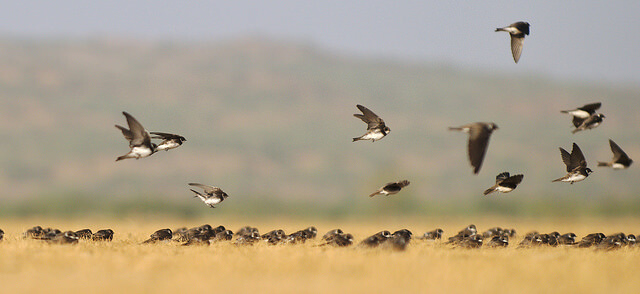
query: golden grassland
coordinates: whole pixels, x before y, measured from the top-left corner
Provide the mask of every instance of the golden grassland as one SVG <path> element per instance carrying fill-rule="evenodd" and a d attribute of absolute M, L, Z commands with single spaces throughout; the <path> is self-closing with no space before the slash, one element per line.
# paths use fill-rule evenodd
<path fill-rule="evenodd" d="M 2 293 L 180 293 L 184 292 L 237 293 L 323 293 L 327 292 L 352 293 L 452 293 L 473 292 L 540 293 L 556 292 L 573 293 L 636 293 L 640 287 L 640 248 L 626 248 L 610 252 L 565 247 L 551 248 L 515 249 L 522 235 L 529 230 L 566 232 L 573 231 L 580 237 L 592 232 L 640 234 L 640 218 L 517 219 L 496 217 L 439 219 L 425 218 L 393 218 L 328 220 L 324 219 L 183 219 L 152 217 L 138 217 L 123 219 L 0 219 L 0 226 L 5 232 L 5 240 L 0 243 L 0 285 Z M 289 233 L 313 225 L 317 227 L 320 235 L 333 228 L 339 228 L 354 235 L 357 242 L 378 231 L 406 228 L 418 235 L 437 227 L 444 228 L 446 238 L 472 222 L 482 231 L 494 226 L 514 227 L 520 235 L 506 249 L 453 249 L 439 242 L 412 241 L 405 252 L 354 247 L 344 248 L 317 247 L 318 239 L 299 245 L 275 246 L 260 244 L 253 246 L 235 246 L 228 242 L 202 246 L 180 246 L 175 242 L 146 245 L 139 245 L 156 229 L 198 226 L 205 223 L 223 225 L 232 230 L 248 225 L 257 226 L 263 233 L 280 227 Z M 41 241 L 21 239 L 22 232 L 35 225 L 48 226 L 66 230 L 111 228 L 116 232 L 112 242 L 81 241 L 76 245 L 50 245 Z"/>

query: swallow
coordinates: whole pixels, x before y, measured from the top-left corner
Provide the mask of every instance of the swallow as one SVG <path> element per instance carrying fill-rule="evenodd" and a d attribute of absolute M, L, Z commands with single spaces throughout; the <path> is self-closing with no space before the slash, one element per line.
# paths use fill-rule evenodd
<path fill-rule="evenodd" d="M 411 183 L 407 180 L 403 180 L 401 181 L 388 183 L 379 189 L 375 192 L 369 195 L 369 197 L 372 197 L 378 195 L 384 195 L 386 196 L 396 194 L 401 191 L 401 189 L 409 185 Z"/>
<path fill-rule="evenodd" d="M 519 243 L 519 244 L 517 248 L 523 248 L 527 247 L 540 246 L 544 244 L 541 235 L 536 232 L 531 232 L 524 236 L 526 237 Z"/>
<path fill-rule="evenodd" d="M 587 104 L 572 110 L 562 110 L 561 113 L 566 113 L 571 114 L 573 118 L 572 122 L 574 127 L 578 128 L 586 119 L 595 114 L 597 110 L 602 106 L 600 102 L 595 103 Z"/>
<path fill-rule="evenodd" d="M 35 226 L 31 228 L 24 232 L 23 237 L 26 238 L 31 238 L 35 239 L 39 238 L 44 235 L 43 228 L 40 226 Z"/>
<path fill-rule="evenodd" d="M 38 239 L 45 240 L 50 240 L 57 236 L 62 234 L 63 233 L 61 230 L 52 228 L 47 228 L 43 230 L 44 235 L 40 238 Z"/>
<path fill-rule="evenodd" d="M 99 230 L 93 234 L 91 239 L 94 241 L 112 241 L 114 235 L 114 231 L 110 229 L 101 229 L 103 230 Z"/>
<path fill-rule="evenodd" d="M 483 240 L 484 242 L 482 235 L 478 234 L 477 234 L 472 235 L 467 237 L 464 237 L 458 245 L 465 248 L 480 248 L 483 244 Z"/>
<path fill-rule="evenodd" d="M 637 244 L 637 239 L 635 235 L 633 234 L 628 234 L 627 236 L 628 246 L 636 246 Z"/>
<path fill-rule="evenodd" d="M 496 235 L 492 237 L 491 238 L 487 243 L 486 246 L 491 248 L 502 247 L 507 247 L 509 243 L 509 241 L 507 235 Z"/>
<path fill-rule="evenodd" d="M 503 228 L 499 227 L 493 227 L 482 233 L 483 238 L 488 239 L 492 238 L 494 236 L 499 236 L 505 234 L 505 230 Z"/>
<path fill-rule="evenodd" d="M 208 242 L 209 239 L 215 236 L 217 232 L 222 231 L 225 229 L 222 225 L 214 229 L 208 224 L 205 225 L 194 227 L 182 232 L 173 232 L 172 236 L 175 241 L 182 242 L 188 242 L 186 243 L 193 242 L 195 243 L 200 242 Z"/>
<path fill-rule="evenodd" d="M 477 229 L 475 225 L 471 224 L 462 230 L 457 233 L 457 234 L 453 236 L 448 238 L 448 241 L 445 243 L 448 244 L 459 245 L 464 239 L 477 234 Z"/>
<path fill-rule="evenodd" d="M 367 132 L 363 135 L 359 137 L 353 138 L 353 142 L 361 140 L 371 140 L 374 142 L 381 139 L 390 133 L 390 128 L 386 126 L 384 120 L 367 108 L 361 105 L 357 105 L 357 107 L 363 114 L 354 114 L 354 116 L 360 119 L 367 124 Z"/>
<path fill-rule="evenodd" d="M 605 166 L 613 168 L 614 170 L 621 169 L 625 169 L 629 167 L 633 162 L 623 150 L 613 141 L 610 138 L 609 141 L 610 147 L 613 154 L 613 159 L 609 162 L 598 162 L 598 166 Z"/>
<path fill-rule="evenodd" d="M 608 236 L 598 244 L 596 245 L 596 249 L 601 250 L 606 250 L 608 251 L 623 248 L 621 247 L 626 246 L 627 242 L 628 242 L 625 234 L 620 233 L 614 235 Z"/>
<path fill-rule="evenodd" d="M 591 247 L 597 245 L 603 241 L 606 237 L 603 233 L 591 233 L 582 238 L 576 245 L 580 248 L 584 248 Z"/>
<path fill-rule="evenodd" d="M 580 131 L 592 129 L 597 127 L 602 123 L 605 116 L 601 113 L 595 113 L 586 119 L 578 126 L 571 132 L 574 134 Z"/>
<path fill-rule="evenodd" d="M 0 241 L 2 241 L 4 236 L 4 232 L 1 228 L 0 230 Z"/>
<path fill-rule="evenodd" d="M 233 236 L 233 232 L 230 230 L 225 230 L 217 234 L 216 232 L 216 234 L 214 238 L 210 239 L 212 241 L 228 241 L 232 240 Z"/>
<path fill-rule="evenodd" d="M 391 233 L 389 231 L 385 230 L 384 230 L 366 238 L 362 241 L 360 242 L 360 246 L 369 247 L 376 247 L 383 243 L 384 242 L 389 238 L 391 237 Z"/>
<path fill-rule="evenodd" d="M 521 174 L 510 176 L 509 172 L 503 172 L 496 176 L 496 184 L 490 188 L 484 191 L 484 195 L 487 195 L 496 191 L 503 193 L 507 193 L 513 191 L 521 182 L 524 176 Z"/>
<path fill-rule="evenodd" d="M 282 230 L 280 229 L 276 229 L 278 230 L 273 230 L 261 236 L 261 239 L 272 245 L 275 245 L 279 243 L 286 237 L 286 233 Z"/>
<path fill-rule="evenodd" d="M 178 135 L 169 133 L 157 132 L 151 132 L 151 139 L 160 139 L 163 141 L 156 146 L 156 151 L 160 151 L 164 150 L 167 151 L 171 149 L 174 149 L 181 146 L 183 142 L 188 141 L 182 136 Z"/>
<path fill-rule="evenodd" d="M 233 244 L 237 245 L 252 245 L 258 241 L 260 240 L 260 234 L 256 231 L 251 231 L 249 234 L 245 235 L 240 235 Z"/>
<path fill-rule="evenodd" d="M 383 247 L 383 248 L 392 249 L 398 251 L 402 251 L 406 250 L 406 248 L 410 241 L 411 236 L 410 235 L 402 234 L 397 234 L 393 233 L 387 240 L 382 243 Z"/>
<path fill-rule="evenodd" d="M 444 231 L 442 229 L 438 228 L 428 232 L 426 232 L 418 239 L 427 240 L 440 240 Z"/>
<path fill-rule="evenodd" d="M 577 237 L 575 233 L 570 232 L 562 235 L 558 238 L 558 241 L 560 245 L 572 245 L 576 244 L 576 237 Z"/>
<path fill-rule="evenodd" d="M 149 134 L 141 124 L 132 116 L 128 113 L 123 111 L 123 115 L 126 117 L 129 129 L 115 124 L 115 127 L 121 130 L 123 135 L 129 142 L 130 152 L 117 158 L 116 161 L 118 161 L 130 158 L 137 158 L 135 159 L 144 158 L 150 156 L 156 152 L 157 145 L 151 141 Z"/>
<path fill-rule="evenodd" d="M 259 232 L 258 228 L 253 227 L 249 226 L 245 226 L 236 231 L 235 235 L 239 237 L 244 236 L 248 236 L 255 232 L 256 234 L 257 232 L 259 236 Z"/>
<path fill-rule="evenodd" d="M 197 183 L 190 183 L 187 185 L 198 187 L 203 189 L 205 194 L 203 194 L 195 190 L 189 189 L 196 194 L 194 197 L 198 197 L 206 204 L 211 208 L 215 208 L 214 204 L 215 205 L 221 202 L 227 198 L 229 195 L 217 187 L 205 185 Z"/>
<path fill-rule="evenodd" d="M 321 240 L 326 240 L 331 238 L 336 235 L 339 235 L 345 233 L 340 229 L 334 229 L 329 231 L 322 236 Z"/>
<path fill-rule="evenodd" d="M 540 235 L 543 244 L 555 247 L 559 244 L 558 237 L 559 239 L 560 235 L 558 232 L 552 232 L 552 233 Z"/>
<path fill-rule="evenodd" d="M 66 231 L 57 234 L 49 239 L 47 239 L 47 242 L 53 244 L 74 244 L 78 243 L 79 238 L 75 234 L 73 231 Z"/>
<path fill-rule="evenodd" d="M 570 153 L 560 147 L 559 149 L 561 154 L 561 157 L 566 167 L 568 174 L 561 178 L 556 179 L 551 182 L 556 182 L 560 181 L 564 182 L 568 182 L 572 184 L 583 180 L 593 171 L 588 168 L 585 158 L 582 152 L 576 143 L 573 143 L 572 152 Z"/>
<path fill-rule="evenodd" d="M 74 232 L 77 237 L 81 239 L 91 239 L 91 238 L 93 234 L 91 230 L 89 229 L 83 229 Z"/>
<path fill-rule="evenodd" d="M 155 243 L 159 241 L 169 240 L 172 239 L 172 235 L 173 235 L 171 230 L 167 228 L 168 229 L 162 229 L 158 230 L 149 236 L 151 237 L 140 244 L 142 244 Z"/>
<path fill-rule="evenodd" d="M 471 165 L 472 165 L 474 174 L 478 174 L 481 168 L 492 132 L 498 129 L 498 126 L 494 123 L 477 122 L 458 127 L 449 127 L 449 130 L 458 131 L 462 131 L 469 134 L 468 145 L 468 154 Z"/>
<path fill-rule="evenodd" d="M 518 63 L 522 52 L 523 44 L 525 37 L 525 35 L 529 35 L 529 29 L 530 25 L 529 23 L 520 21 L 512 24 L 506 27 L 500 28 L 496 28 L 495 32 L 504 31 L 510 33 L 511 43 L 511 49 L 514 61 Z"/>
<path fill-rule="evenodd" d="M 307 228 L 306 229 L 297 231 L 289 235 L 285 238 L 284 243 L 291 244 L 304 243 L 307 241 L 305 240 L 314 239 L 317 235 L 317 229 L 312 226 Z"/>
<path fill-rule="evenodd" d="M 326 242 L 317 246 L 323 246 L 330 245 L 338 247 L 346 247 L 352 245 L 354 239 L 353 235 L 349 233 L 345 234 L 344 233 L 341 233 L 333 235 L 324 241 Z"/>

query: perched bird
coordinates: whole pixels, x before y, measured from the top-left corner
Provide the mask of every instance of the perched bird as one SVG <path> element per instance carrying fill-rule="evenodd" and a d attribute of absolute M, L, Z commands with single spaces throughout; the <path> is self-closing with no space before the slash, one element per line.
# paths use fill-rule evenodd
<path fill-rule="evenodd" d="M 366 238 L 362 241 L 360 242 L 360 246 L 369 247 L 376 247 L 387 240 L 387 239 L 391 237 L 391 233 L 389 231 L 385 230 L 384 230 Z"/>
<path fill-rule="evenodd" d="M 480 248 L 483 244 L 483 240 L 484 242 L 482 235 L 478 234 L 477 234 L 472 235 L 467 237 L 465 237 L 456 245 L 466 248 Z"/>
<path fill-rule="evenodd" d="M 522 51 L 523 44 L 525 35 L 529 35 L 529 29 L 530 25 L 529 23 L 520 21 L 512 24 L 506 27 L 500 28 L 496 28 L 495 32 L 504 31 L 508 32 L 510 34 L 511 42 L 511 49 L 514 61 L 518 64 Z"/>
<path fill-rule="evenodd" d="M 576 244 L 576 237 L 577 237 L 575 233 L 570 232 L 562 235 L 558 238 L 558 243 L 561 245 L 572 245 Z"/>
<path fill-rule="evenodd" d="M 216 232 L 216 234 L 214 238 L 210 239 L 212 241 L 228 241 L 232 240 L 233 236 L 233 232 L 230 230 L 225 230 L 217 234 Z"/>
<path fill-rule="evenodd" d="M 571 132 L 574 134 L 580 131 L 591 129 L 598 127 L 603 121 L 605 117 L 603 114 L 599 113 L 595 113 L 586 119 L 578 126 Z"/>
<path fill-rule="evenodd" d="M 78 243 L 79 238 L 77 237 L 73 231 L 66 231 L 57 234 L 54 236 L 48 239 L 46 239 L 48 243 L 55 244 L 74 244 Z"/>
<path fill-rule="evenodd" d="M 354 114 L 355 117 L 360 118 L 363 122 L 367 123 L 367 132 L 363 135 L 359 137 L 353 138 L 353 142 L 361 140 L 371 140 L 374 142 L 381 139 L 390 133 L 390 128 L 386 126 L 384 120 L 367 108 L 361 105 L 357 105 L 357 107 L 363 114 Z"/>
<path fill-rule="evenodd" d="M 498 129 L 498 126 L 494 123 L 477 122 L 457 127 L 449 127 L 449 130 L 462 131 L 469 134 L 468 145 L 468 154 L 471 165 L 472 165 L 474 174 L 478 174 L 481 168 L 486 152 L 490 137 L 493 131 Z"/>
<path fill-rule="evenodd" d="M 401 191 L 401 189 L 409 185 L 411 183 L 407 180 L 403 180 L 401 181 L 388 183 L 379 189 L 375 192 L 369 195 L 369 197 L 372 197 L 378 195 L 384 195 L 386 196 L 396 194 Z"/>
<path fill-rule="evenodd" d="M 81 239 L 91 239 L 91 238 L 93 234 L 91 230 L 89 229 L 83 229 L 74 232 L 77 237 Z"/>
<path fill-rule="evenodd" d="M 248 236 L 255 232 L 256 233 L 260 236 L 258 228 L 253 227 L 249 226 L 245 226 L 236 231 L 235 235 L 239 237 L 244 236 Z"/>
<path fill-rule="evenodd" d="M 335 246 L 340 247 L 346 247 L 352 245 L 353 243 L 354 238 L 352 234 L 348 233 L 346 234 L 339 234 L 334 236 L 328 240 L 327 240 L 326 244 Z"/>
<path fill-rule="evenodd" d="M 121 130 L 123 135 L 129 142 L 130 152 L 117 158 L 116 161 L 132 158 L 136 158 L 137 159 L 147 157 L 156 152 L 157 145 L 151 141 L 149 134 L 139 122 L 132 116 L 128 113 L 123 111 L 123 115 L 126 117 L 129 129 L 123 127 L 115 124 L 115 127 Z"/>
<path fill-rule="evenodd" d="M 284 239 L 284 243 L 289 244 L 305 243 L 307 241 L 305 240 L 314 239 L 317 235 L 317 229 L 312 226 L 307 228 L 306 229 L 297 231 L 289 235 Z"/>
<path fill-rule="evenodd" d="M 99 230 L 93 234 L 91 239 L 94 241 L 112 241 L 114 235 L 114 231 L 110 229 L 101 229 L 103 230 Z"/>
<path fill-rule="evenodd" d="M 272 245 L 275 245 L 281 242 L 286 237 L 286 233 L 282 230 L 280 229 L 276 229 L 262 235 L 261 239 Z"/>
<path fill-rule="evenodd" d="M 400 251 L 404 251 L 409 243 L 411 238 L 411 236 L 410 235 L 402 234 L 398 234 L 394 233 L 391 237 L 387 238 L 387 240 L 382 243 L 382 248 L 392 249 L 395 250 Z"/>
<path fill-rule="evenodd" d="M 507 235 L 504 229 L 500 227 L 493 227 L 482 233 L 483 238 L 488 239 L 492 238 L 494 236 Z"/>
<path fill-rule="evenodd" d="M 1 228 L 0 231 L 0 241 L 2 241 L 4 236 L 4 232 L 5 233 Z"/>
<path fill-rule="evenodd" d="M 561 178 L 556 179 L 551 182 L 557 182 L 559 181 L 572 183 L 577 182 L 584 180 L 592 171 L 591 169 L 587 168 L 587 164 L 584 156 L 582 152 L 576 143 L 573 143 L 572 152 L 570 153 L 563 149 L 559 147 L 561 155 L 563 161 L 566 167 L 568 174 Z"/>
<path fill-rule="evenodd" d="M 598 162 L 598 166 L 604 166 L 611 167 L 614 169 L 625 169 L 629 167 L 633 162 L 623 150 L 613 141 L 610 138 L 609 141 L 610 147 L 613 154 L 613 159 L 609 162 Z"/>
<path fill-rule="evenodd" d="M 336 235 L 339 235 L 345 233 L 340 229 L 334 229 L 329 231 L 322 236 L 321 240 L 326 240 Z"/>
<path fill-rule="evenodd" d="M 606 237 L 606 238 L 596 245 L 596 249 L 601 250 L 608 250 L 606 251 L 612 250 L 619 249 L 626 245 L 628 242 L 626 235 L 622 233 L 618 233 L 618 234 L 611 235 Z"/>
<path fill-rule="evenodd" d="M 509 172 L 503 172 L 496 176 L 496 184 L 490 188 L 484 191 L 484 195 L 487 195 L 496 191 L 503 193 L 507 193 L 512 191 L 516 188 L 518 184 L 520 184 L 524 176 L 521 174 L 510 176 Z"/>
<path fill-rule="evenodd" d="M 242 235 L 238 236 L 238 237 L 234 243 L 236 245 L 252 245 L 258 241 L 260 240 L 260 234 L 256 231 L 252 231 L 248 234 Z"/>
<path fill-rule="evenodd" d="M 603 233 L 591 233 L 582 238 L 576 245 L 580 248 L 584 248 L 591 247 L 597 245 L 603 241 L 606 237 Z"/>
<path fill-rule="evenodd" d="M 206 204 L 211 208 L 215 208 L 214 204 L 215 205 L 221 202 L 229 196 L 223 191 L 217 187 L 205 185 L 197 183 L 190 183 L 187 185 L 198 187 L 203 189 L 205 194 L 199 192 L 192 189 L 189 189 L 196 194 L 194 197 L 198 197 Z"/>
<path fill-rule="evenodd" d="M 507 235 L 496 235 L 492 237 L 491 238 L 487 243 L 486 246 L 491 248 L 502 247 L 507 247 L 509 243 Z"/>
<path fill-rule="evenodd" d="M 442 229 L 438 228 L 428 232 L 426 232 L 418 239 L 427 240 L 440 240 L 444 231 Z"/>
<path fill-rule="evenodd" d="M 597 110 L 602 106 L 600 102 L 595 103 L 587 104 L 572 110 L 562 110 L 561 113 L 566 113 L 571 114 L 573 118 L 572 122 L 574 127 L 578 128 L 586 119 L 595 114 Z"/>
<path fill-rule="evenodd" d="M 44 232 L 42 227 L 40 226 L 35 226 L 25 231 L 25 233 L 23 235 L 24 238 L 32 238 L 36 239 L 41 237 L 44 236 Z"/>
<path fill-rule="evenodd" d="M 536 232 L 531 232 L 531 233 L 526 234 L 524 239 L 520 242 L 517 248 L 523 248 L 527 247 L 540 246 L 544 244 L 541 235 Z"/>
<path fill-rule="evenodd" d="M 142 244 L 155 243 L 159 241 L 168 240 L 172 239 L 172 232 L 171 230 L 167 228 L 168 229 L 162 229 L 158 230 L 152 234 L 151 234 L 149 239 L 145 240 Z"/>
<path fill-rule="evenodd" d="M 182 143 L 187 140 L 182 136 L 174 134 L 159 132 L 151 132 L 151 139 L 160 139 L 163 141 L 157 145 L 156 151 L 160 151 L 164 150 L 167 151 L 178 147 L 182 145 Z"/>

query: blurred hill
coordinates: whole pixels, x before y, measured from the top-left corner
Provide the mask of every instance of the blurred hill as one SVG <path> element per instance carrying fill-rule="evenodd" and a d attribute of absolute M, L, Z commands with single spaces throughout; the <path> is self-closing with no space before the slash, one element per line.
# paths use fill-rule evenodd
<path fill-rule="evenodd" d="M 534 200 L 603 203 L 636 199 L 640 188 L 637 165 L 623 172 L 594 167 L 597 160 L 608 161 L 611 157 L 607 139 L 614 139 L 633 159 L 639 155 L 640 88 L 606 84 L 587 84 L 576 81 L 551 80 L 535 73 L 523 72 L 516 77 L 440 64 L 419 64 L 342 55 L 309 44 L 254 38 L 209 42 L 142 41 L 110 38 L 82 40 L 36 40 L 7 38 L 0 39 L 0 194 L 4 202 L 31 201 L 36 206 L 65 195 L 100 203 L 140 197 L 149 202 L 162 199 L 204 209 L 189 193 L 186 182 L 201 182 L 220 186 L 233 197 L 223 204 L 240 211 L 244 205 L 292 202 L 334 207 L 367 206 L 406 209 L 432 203 L 478 201 L 489 207 L 504 201 Z M 126 124 L 122 111 L 130 112 L 150 131 L 174 132 L 185 136 L 188 141 L 179 149 L 159 153 L 145 159 L 114 162 L 116 157 L 126 153 L 129 147 L 113 124 Z M 466 155 L 466 135 L 447 131 L 447 127 L 476 121 L 493 121 L 501 128 L 493 134 L 481 174 L 473 176 Z M 585 181 L 572 185 L 550 182 L 566 173 L 557 147 L 570 149 L 573 141 L 580 145 L 595 173 Z M 601 100 L 606 120 L 598 129 L 571 135 L 570 117 L 558 111 Z M 364 104 L 386 120 L 393 132 L 380 142 L 351 142 L 351 138 L 363 134 L 367 126 L 351 115 L 357 113 L 356 104 Z M 496 175 L 503 171 L 526 174 L 523 183 L 515 192 L 482 200 L 482 191 L 493 184 Z M 413 184 L 393 199 L 369 199 L 365 196 L 387 182 L 406 178 Z"/>

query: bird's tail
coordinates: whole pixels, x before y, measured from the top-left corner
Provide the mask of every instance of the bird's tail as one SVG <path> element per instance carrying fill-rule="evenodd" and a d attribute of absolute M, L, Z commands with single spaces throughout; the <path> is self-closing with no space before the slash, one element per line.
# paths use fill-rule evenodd
<path fill-rule="evenodd" d="M 559 112 L 564 113 L 568 113 L 572 110 L 562 110 Z"/>
<path fill-rule="evenodd" d="M 602 162 L 598 161 L 598 165 L 596 166 L 611 166 L 611 164 L 607 162 Z"/>
<path fill-rule="evenodd" d="M 383 190 L 379 190 L 369 195 L 369 197 L 372 197 L 377 195 L 381 193 L 380 192 Z"/>
<path fill-rule="evenodd" d="M 487 195 L 495 191 L 495 187 L 495 186 L 488 189 L 483 192 L 484 195 Z"/>
<path fill-rule="evenodd" d="M 125 155 L 121 156 L 119 156 L 116 160 L 116 162 L 122 160 L 127 159 L 125 158 L 129 158 Z"/>
<path fill-rule="evenodd" d="M 461 131 L 464 129 L 460 127 L 449 127 L 448 129 L 451 131 Z"/>
<path fill-rule="evenodd" d="M 552 181 L 553 182 L 558 182 L 563 180 L 565 178 L 563 177 L 561 178 L 559 178 Z"/>
<path fill-rule="evenodd" d="M 361 140 L 362 140 L 361 137 L 357 137 L 353 138 L 353 141 L 351 142 L 355 142 Z"/>
<path fill-rule="evenodd" d="M 507 31 L 503 28 L 496 28 L 495 31 L 496 32 L 503 31 Z"/>
<path fill-rule="evenodd" d="M 579 128 L 577 128 L 573 130 L 572 133 L 573 134 L 577 133 L 578 132 L 582 130 Z"/>

